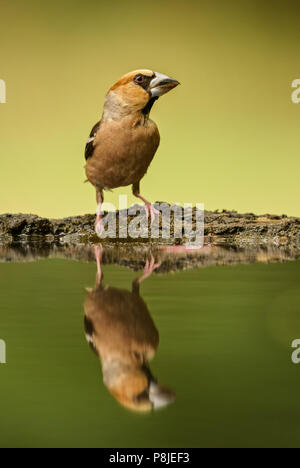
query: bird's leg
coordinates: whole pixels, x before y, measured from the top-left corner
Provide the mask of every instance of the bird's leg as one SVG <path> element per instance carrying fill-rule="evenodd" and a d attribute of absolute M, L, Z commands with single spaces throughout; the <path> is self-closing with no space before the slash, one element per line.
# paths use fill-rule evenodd
<path fill-rule="evenodd" d="M 103 230 L 102 218 L 102 214 L 101 210 L 103 201 L 104 199 L 102 190 L 97 189 L 96 193 L 97 207 L 97 211 L 95 225 L 95 230 L 96 234 L 101 235 L 101 234 Z"/>
<path fill-rule="evenodd" d="M 154 208 L 154 206 L 141 195 L 140 194 L 140 189 L 139 182 L 135 184 L 133 184 L 132 189 L 133 195 L 140 199 L 141 200 L 145 203 L 145 207 L 147 216 L 148 218 L 150 215 L 151 220 L 151 224 L 154 222 L 156 213 L 158 216 L 159 212 L 159 211 Z"/>
<path fill-rule="evenodd" d="M 97 266 L 96 287 L 100 286 L 103 278 L 103 276 L 101 268 L 101 264 L 103 252 L 103 250 L 101 246 L 95 246 L 95 254 Z"/>
<path fill-rule="evenodd" d="M 151 257 L 150 262 L 147 258 L 143 274 L 138 278 L 137 278 L 136 282 L 139 284 L 147 278 L 159 267 L 161 263 L 155 263 L 155 259 L 153 255 L 151 255 Z"/>
<path fill-rule="evenodd" d="M 132 292 L 138 296 L 139 296 L 139 290 L 141 282 L 143 281 L 150 276 L 153 272 L 155 270 L 161 265 L 161 262 L 155 264 L 155 260 L 153 255 L 151 255 L 151 257 L 150 262 L 147 258 L 143 273 L 137 278 L 133 281 L 132 286 Z"/>

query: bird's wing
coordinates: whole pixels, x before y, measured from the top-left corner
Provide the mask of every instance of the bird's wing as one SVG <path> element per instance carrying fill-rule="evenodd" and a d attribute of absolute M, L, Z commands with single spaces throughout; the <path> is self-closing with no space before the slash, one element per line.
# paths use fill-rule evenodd
<path fill-rule="evenodd" d="M 86 339 L 94 353 L 98 356 L 99 356 L 99 353 L 96 347 L 94 340 L 94 327 L 92 322 L 85 314 L 84 320 L 84 324 Z"/>
<path fill-rule="evenodd" d="M 101 121 L 100 121 L 96 123 L 92 129 L 88 140 L 86 144 L 85 151 L 85 158 L 86 160 L 91 157 L 92 157 L 94 150 L 94 140 L 97 133 L 100 127 Z"/>

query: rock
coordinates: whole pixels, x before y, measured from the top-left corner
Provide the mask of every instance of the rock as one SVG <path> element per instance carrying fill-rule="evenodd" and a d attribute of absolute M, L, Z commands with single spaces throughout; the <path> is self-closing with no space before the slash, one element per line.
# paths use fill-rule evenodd
<path fill-rule="evenodd" d="M 17 241 L 27 242 L 34 241 L 52 242 L 60 244 L 66 243 L 79 244 L 90 244 L 100 242 L 104 245 L 110 245 L 137 242 L 152 245 L 171 244 L 175 245 L 187 243 L 187 238 L 183 236 L 176 238 L 173 234 L 181 230 L 182 222 L 179 216 L 179 223 L 174 224 L 174 217 L 172 213 L 170 229 L 172 238 L 168 238 L 168 229 L 160 222 L 158 226 L 158 238 L 149 237 L 149 231 L 146 224 L 135 237 L 126 235 L 127 228 L 135 221 L 135 210 L 141 211 L 141 219 L 147 220 L 140 205 L 135 205 L 129 209 L 128 222 L 121 222 L 119 231 L 119 221 L 127 213 L 123 211 L 109 214 L 109 218 L 112 222 L 108 237 L 101 239 L 94 233 L 95 215 L 88 214 L 81 216 L 69 217 L 62 219 L 48 219 L 30 214 L 6 214 L 0 215 L 0 243 L 9 243 Z M 249 213 L 242 214 L 235 211 L 204 211 L 204 232 L 207 242 L 216 244 L 225 243 L 238 246 L 273 245 L 286 245 L 293 248 L 300 249 L 300 218 L 290 217 L 283 215 L 266 214 L 259 216 Z M 200 213 L 194 208 L 187 213 L 186 220 L 186 228 L 195 230 L 196 222 L 196 216 Z M 169 210 L 171 205 L 164 203 L 165 208 Z M 116 235 L 114 235 L 114 222 L 116 226 Z"/>

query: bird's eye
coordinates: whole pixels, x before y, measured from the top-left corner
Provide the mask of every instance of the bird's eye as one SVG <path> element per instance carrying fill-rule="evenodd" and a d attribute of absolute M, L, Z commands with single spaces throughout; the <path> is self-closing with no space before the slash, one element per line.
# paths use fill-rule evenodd
<path fill-rule="evenodd" d="M 139 74 L 135 76 L 134 79 L 135 83 L 140 84 L 142 84 L 144 81 L 144 76 L 141 74 Z"/>

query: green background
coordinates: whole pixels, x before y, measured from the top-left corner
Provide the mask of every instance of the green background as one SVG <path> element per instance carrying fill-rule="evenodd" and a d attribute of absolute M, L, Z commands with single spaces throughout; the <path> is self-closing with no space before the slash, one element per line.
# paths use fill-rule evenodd
<path fill-rule="evenodd" d="M 291 102 L 292 80 L 300 78 L 299 59 L 300 24 L 299 1 L 255 1 L 153 0 L 149 2 L 136 1 L 56 0 L 45 2 L 34 0 L 2 0 L 0 4 L 0 78 L 7 82 L 7 104 L 0 104 L 0 212 L 32 212 L 45 216 L 66 216 L 95 211 L 94 189 L 85 183 L 83 151 L 90 129 L 101 115 L 104 96 L 109 87 L 126 72 L 142 67 L 168 74 L 182 82 L 181 86 L 162 98 L 154 107 L 151 117 L 158 123 L 162 136 L 161 146 L 142 185 L 142 193 L 152 201 L 161 200 L 172 202 L 204 202 L 207 209 L 225 208 L 243 211 L 286 213 L 299 216 L 299 130 L 300 106 Z M 106 201 L 117 203 L 118 193 L 131 193 L 129 188 L 106 194 Z"/>
<path fill-rule="evenodd" d="M 64 260 L 44 260 L 35 263 L 19 264 L 0 264 L 0 336 L 7 343 L 7 363 L 0 366 L 0 447 L 16 446 L 183 447 L 249 447 L 299 447 L 300 402 L 299 398 L 300 366 L 291 363 L 292 341 L 300 336 L 299 303 L 300 262 L 267 265 L 221 266 L 181 272 L 171 275 L 153 275 L 142 284 L 141 292 L 160 334 L 160 345 L 151 366 L 154 375 L 161 382 L 176 391 L 176 402 L 163 410 L 143 415 L 130 412 L 119 405 L 103 386 L 100 363 L 85 341 L 83 325 L 83 303 L 86 295 L 85 288 L 94 285 L 96 265 Z M 105 283 L 117 287 L 130 289 L 132 280 L 137 274 L 119 266 L 104 266 Z"/>

